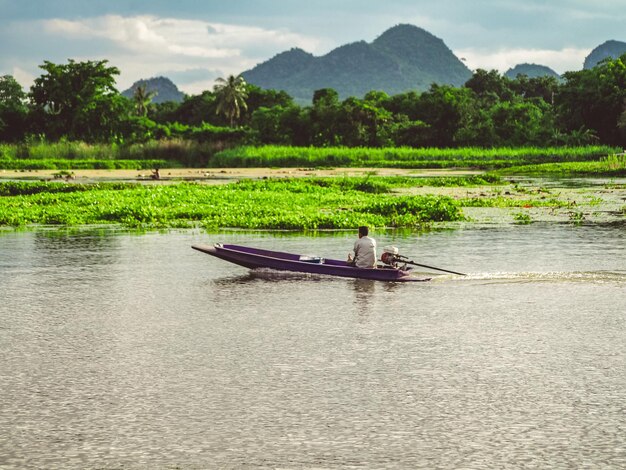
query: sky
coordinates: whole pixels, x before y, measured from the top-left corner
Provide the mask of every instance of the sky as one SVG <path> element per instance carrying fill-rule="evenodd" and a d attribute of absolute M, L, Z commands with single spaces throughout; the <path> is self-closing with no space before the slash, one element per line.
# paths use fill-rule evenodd
<path fill-rule="evenodd" d="M 121 72 L 116 81 L 119 91 L 127 89 L 137 80 L 160 76 L 167 76 L 185 93 L 196 94 L 213 87 L 215 78 L 243 72 L 283 51 L 298 47 L 319 57 L 341 45 L 362 40 L 370 42 L 396 24 L 410 24 L 423 28 L 441 39 L 471 69 L 495 69 L 502 73 L 519 63 L 534 63 L 548 66 L 558 73 L 581 69 L 585 58 L 592 49 L 608 40 L 626 41 L 626 0 L 459 0 L 102 0 L 0 0 L 0 75 L 13 75 L 26 90 L 42 72 L 39 66 L 45 61 L 61 64 L 68 61 L 107 60 Z"/>

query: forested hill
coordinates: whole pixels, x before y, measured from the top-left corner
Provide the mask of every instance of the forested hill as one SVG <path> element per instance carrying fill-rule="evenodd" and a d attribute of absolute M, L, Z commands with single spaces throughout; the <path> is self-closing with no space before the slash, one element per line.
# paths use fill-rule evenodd
<path fill-rule="evenodd" d="M 432 83 L 460 86 L 472 76 L 471 72 L 440 39 L 420 28 L 410 25 L 398 25 L 386 31 L 371 43 L 361 41 L 341 46 L 320 57 L 316 57 L 300 49 L 292 49 L 282 53 L 242 74 L 247 82 L 268 89 L 284 90 L 301 103 L 310 103 L 315 89 L 332 88 L 339 93 L 340 98 L 346 98 L 350 96 L 363 97 L 368 91 L 377 90 L 393 95 L 412 90 L 421 91 L 427 90 Z"/>
<path fill-rule="evenodd" d="M 613 59 L 620 57 L 622 54 L 626 53 L 626 42 L 624 42 L 613 40 L 609 40 L 593 49 L 589 55 L 585 58 L 584 65 L 584 69 L 591 69 L 601 61 L 609 57 Z"/>
<path fill-rule="evenodd" d="M 156 92 L 156 93 L 150 102 L 157 103 L 162 103 L 170 101 L 179 103 L 183 101 L 185 95 L 177 87 L 171 80 L 165 77 L 154 77 L 156 78 L 143 79 L 136 82 L 128 89 L 122 92 L 122 95 L 132 100 L 135 90 L 140 86 L 145 86 L 147 92 Z"/>

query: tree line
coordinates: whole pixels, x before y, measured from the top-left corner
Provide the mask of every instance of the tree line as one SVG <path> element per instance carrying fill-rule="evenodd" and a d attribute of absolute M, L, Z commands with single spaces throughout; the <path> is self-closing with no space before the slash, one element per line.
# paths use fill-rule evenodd
<path fill-rule="evenodd" d="M 40 67 L 44 73 L 36 79 L 27 93 L 11 75 L 0 76 L 0 141 L 16 143 L 38 140 L 53 142 L 61 139 L 122 144 L 176 138 L 214 142 L 219 145 L 240 144 L 271 144 L 301 146 L 430 147 L 476 147 L 581 145 L 598 143 L 615 146 L 626 145 L 626 53 L 618 58 L 605 60 L 592 69 L 566 72 L 561 79 L 547 77 L 510 79 L 495 71 L 477 70 L 462 87 L 433 84 L 427 91 L 420 93 L 412 91 L 391 96 L 381 91 L 371 91 L 362 98 L 351 97 L 341 100 L 335 90 L 328 88 L 315 91 L 311 105 L 298 105 L 285 91 L 265 90 L 247 83 L 239 76 L 218 80 L 213 90 L 186 97 L 182 103 L 169 102 L 157 104 L 151 102 L 154 95 L 143 87 L 137 88 L 132 100 L 122 96 L 115 87 L 115 78 L 120 72 L 105 60 L 56 64 L 46 61 Z"/>

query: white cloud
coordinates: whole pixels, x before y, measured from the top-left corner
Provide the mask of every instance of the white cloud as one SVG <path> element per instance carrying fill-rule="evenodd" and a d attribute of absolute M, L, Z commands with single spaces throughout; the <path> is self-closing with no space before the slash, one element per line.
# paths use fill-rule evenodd
<path fill-rule="evenodd" d="M 153 16 L 133 16 L 108 15 L 78 20 L 54 19 L 40 21 L 44 32 L 57 38 L 105 41 L 115 44 L 106 58 L 122 72 L 119 82 L 120 89 L 126 88 L 135 80 L 161 74 L 166 70 L 183 71 L 192 68 L 220 69 L 226 74 L 237 74 L 276 54 L 294 46 L 315 52 L 320 46 L 320 40 L 287 31 L 186 19 L 160 18 Z M 186 93 L 197 93 L 212 87 L 212 82 L 200 81 L 185 86 Z M 87 56 L 84 60 L 95 58 Z"/>
<path fill-rule="evenodd" d="M 125 89 L 138 79 L 160 75 L 184 77 L 182 90 L 193 95 L 212 87 L 211 79 L 218 70 L 223 76 L 240 73 L 292 47 L 298 47 L 319 56 L 342 44 L 362 39 L 370 41 L 395 24 L 410 23 L 422 27 L 443 40 L 471 68 L 497 69 L 502 72 L 519 63 L 532 62 L 548 66 L 559 72 L 580 69 L 589 50 L 608 39 L 622 40 L 626 9 L 622 8 L 625 0 L 604 0 L 601 8 L 584 0 L 567 0 L 567 4 L 542 0 L 479 0 L 470 3 L 457 0 L 439 0 L 435 2 L 408 0 L 393 0 L 388 3 L 347 1 L 322 9 L 318 3 L 281 2 L 260 6 L 253 2 L 243 11 L 227 3 L 208 2 L 201 8 L 196 0 L 179 0 L 170 3 L 139 0 L 133 3 L 132 10 L 147 12 L 143 14 L 123 13 L 132 7 L 109 2 L 106 10 L 114 14 L 98 14 L 103 8 L 88 1 L 80 3 L 85 9 L 52 8 L 51 1 L 42 2 L 40 20 L 33 20 L 30 15 L 0 19 L 0 73 L 12 73 L 25 86 L 41 73 L 37 66 L 46 60 L 61 64 L 69 58 L 81 61 L 109 59 L 110 64 L 119 68 L 118 88 Z M 197 71 L 193 79 L 184 75 L 190 70 Z M 157 3 L 169 8 L 151 8 Z M 55 17 L 46 16 L 52 10 Z"/>
<path fill-rule="evenodd" d="M 465 63 L 469 68 L 474 70 L 479 68 L 487 70 L 495 69 L 503 73 L 516 65 L 523 63 L 531 63 L 548 66 L 560 74 L 566 71 L 574 71 L 582 69 L 585 57 L 590 53 L 590 49 L 565 48 L 560 50 L 526 49 L 501 49 L 494 51 L 482 49 L 466 48 L 468 49 L 459 49 L 454 51 L 457 57 L 465 59 Z"/>
<path fill-rule="evenodd" d="M 25 89 L 26 92 L 34 82 L 35 78 L 34 75 L 19 67 L 13 67 L 11 74 L 19 84 L 20 83 Z"/>
<path fill-rule="evenodd" d="M 149 16 L 125 17 L 114 15 L 108 15 L 102 17 L 80 20 L 64 20 L 60 19 L 44 20 L 43 25 L 45 31 L 53 35 L 82 39 L 104 39 L 112 42 L 122 49 L 139 53 L 154 54 L 181 54 L 198 57 L 221 57 L 239 53 L 235 48 L 225 48 L 211 40 L 205 23 L 199 21 L 162 19 Z"/>

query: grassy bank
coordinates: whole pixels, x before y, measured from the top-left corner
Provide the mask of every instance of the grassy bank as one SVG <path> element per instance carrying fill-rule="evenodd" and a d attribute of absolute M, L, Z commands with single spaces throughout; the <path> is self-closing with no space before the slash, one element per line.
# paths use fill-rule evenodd
<path fill-rule="evenodd" d="M 532 147 L 487 149 L 475 148 L 442 149 L 438 148 L 328 148 L 272 146 L 262 147 L 239 147 L 218 152 L 209 160 L 209 166 L 216 167 L 352 167 L 423 168 L 437 168 L 470 167 L 482 169 L 492 169 L 523 165 L 564 162 L 596 161 L 610 154 L 616 153 L 617 149 L 605 146 L 565 147 L 543 148 Z"/>
<path fill-rule="evenodd" d="M 422 228 L 433 222 L 463 220 L 460 204 L 448 196 L 422 196 L 400 195 L 392 192 L 394 188 L 406 186 L 409 182 L 379 178 L 337 178 L 332 180 L 324 179 L 292 179 L 247 181 L 220 186 L 185 184 L 147 186 L 134 184 L 124 184 L 8 183 L 0 183 L 0 226 L 23 226 L 33 224 L 81 225 L 86 224 L 119 224 L 130 227 L 184 227 L 201 226 L 207 228 L 285 229 L 293 230 L 338 229 L 354 228 L 364 224 L 376 227 L 401 227 Z"/>
<path fill-rule="evenodd" d="M 118 170 L 144 170 L 158 168 L 175 168 L 180 167 L 180 163 L 169 160 L 92 160 L 38 159 L 4 160 L 0 159 L 0 169 L 25 171 L 30 170 L 82 170 L 95 169 Z"/>
<path fill-rule="evenodd" d="M 534 147 L 484 149 L 474 148 L 441 149 L 437 148 L 353 148 L 336 147 L 330 148 L 277 146 L 241 147 L 223 150 L 210 143 L 175 139 L 123 146 L 119 145 L 87 144 L 80 142 L 39 143 L 31 144 L 0 144 L 0 169 L 21 170 L 52 169 L 66 170 L 79 169 L 133 169 L 191 167 L 202 168 L 247 168 L 298 167 L 317 168 L 340 167 L 405 168 L 474 168 L 487 170 L 525 165 L 566 162 L 591 162 L 616 153 L 618 149 L 602 146 L 538 148 Z"/>
<path fill-rule="evenodd" d="M 548 163 L 531 165 L 515 166 L 496 171 L 500 175 L 515 175 L 565 177 L 600 176 L 615 177 L 621 177 L 626 176 L 626 155 L 613 155 L 603 158 L 598 161 L 576 162 Z"/>
<path fill-rule="evenodd" d="M 52 169 L 133 169 L 195 167 L 204 167 L 209 159 L 219 148 L 212 144 L 180 139 L 153 141 L 144 143 L 128 145 L 106 144 L 89 144 L 82 142 L 65 141 L 52 143 L 12 144 L 0 144 L 0 169 L 23 170 Z"/>

